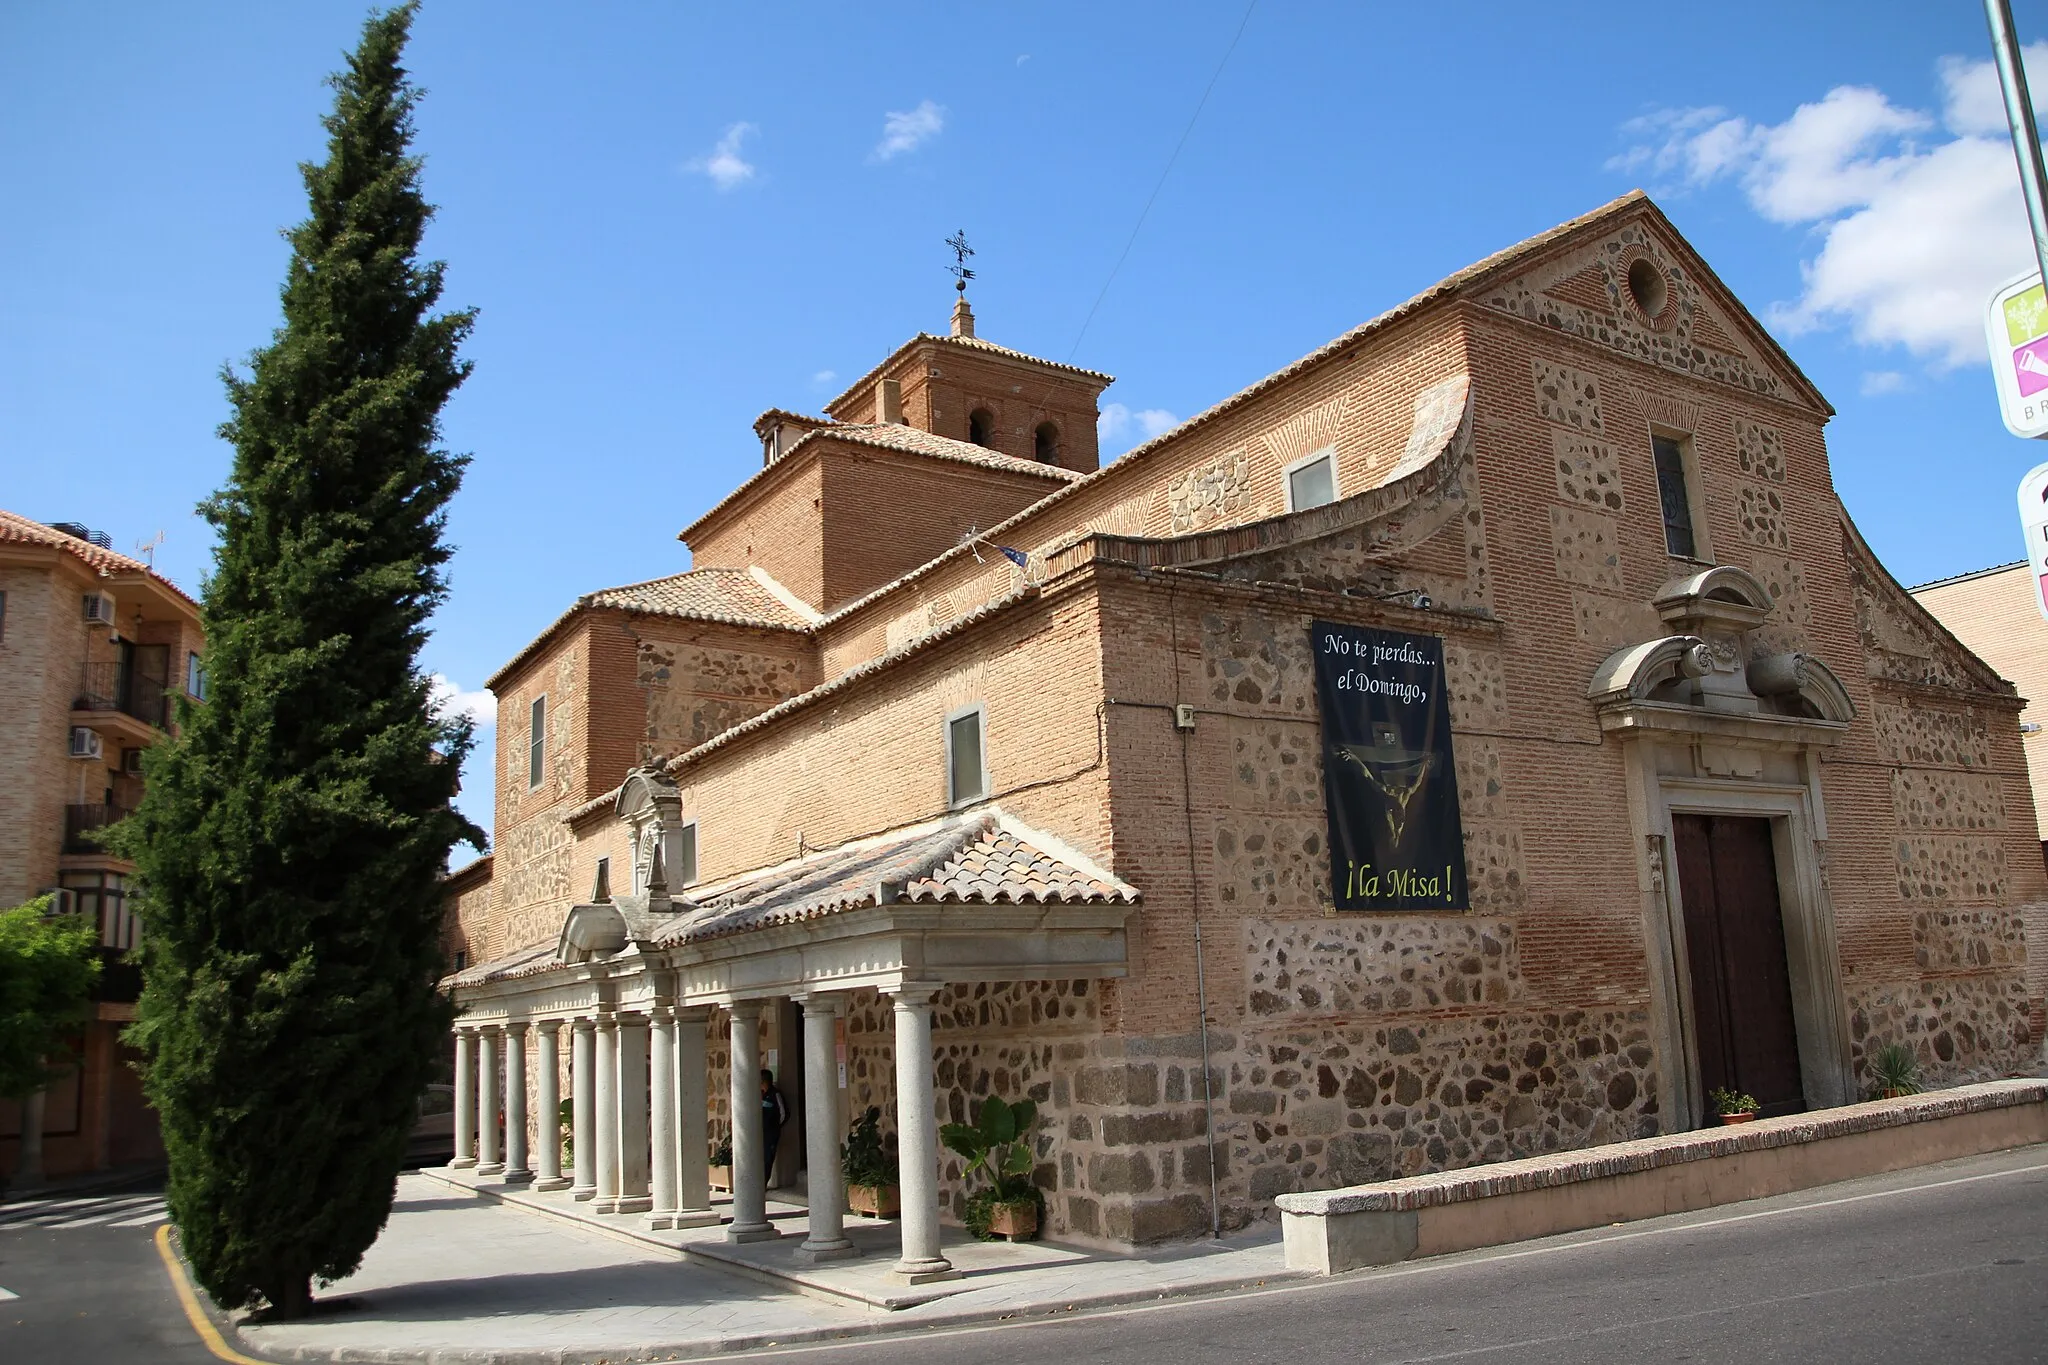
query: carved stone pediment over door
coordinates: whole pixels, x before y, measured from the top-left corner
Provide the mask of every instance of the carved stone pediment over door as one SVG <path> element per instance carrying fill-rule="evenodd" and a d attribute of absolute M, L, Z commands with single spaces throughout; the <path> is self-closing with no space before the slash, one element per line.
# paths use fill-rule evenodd
<path fill-rule="evenodd" d="M 1712 821 L 1731 821 L 1754 838 L 1776 881 L 1777 908 L 1755 912 L 1782 916 L 1783 953 L 1801 1094 L 1792 1101 L 1813 1109 L 1845 1102 L 1853 1095 L 1847 1016 L 1833 913 L 1823 874 L 1827 829 L 1819 755 L 1842 738 L 1856 713 L 1847 691 L 1825 662 L 1809 654 L 1771 651 L 1757 634 L 1772 619 L 1774 602 L 1759 580 L 1737 567 L 1719 566 L 1667 582 L 1650 603 L 1669 633 L 1618 649 L 1596 669 L 1586 692 L 1603 729 L 1623 743 L 1657 1033 L 1664 1056 L 1662 1107 L 1677 1130 L 1698 1125 L 1704 1119 L 1702 1068 L 1713 1077 L 1723 1032 L 1744 1026 L 1709 998 L 1719 943 L 1687 944 L 1688 922 L 1697 934 L 1714 921 L 1705 902 L 1712 881 L 1699 854 L 1682 876 L 1681 859 Z M 1695 899 L 1688 917 L 1687 883 Z"/>

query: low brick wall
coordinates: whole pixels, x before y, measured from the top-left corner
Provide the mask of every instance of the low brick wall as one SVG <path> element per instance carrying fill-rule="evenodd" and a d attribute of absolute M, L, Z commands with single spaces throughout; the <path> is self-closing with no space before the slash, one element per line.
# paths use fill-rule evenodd
<path fill-rule="evenodd" d="M 1720 1205 L 1968 1155 L 2048 1141 L 2048 1080 L 2007 1080 L 1733 1126 L 1653 1138 L 1341 1189 L 1279 1196 L 1289 1268 L 1324 1274 Z"/>

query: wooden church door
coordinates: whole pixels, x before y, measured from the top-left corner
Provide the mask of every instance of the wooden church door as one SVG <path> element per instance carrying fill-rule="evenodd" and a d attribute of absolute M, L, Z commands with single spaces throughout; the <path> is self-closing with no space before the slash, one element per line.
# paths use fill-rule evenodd
<path fill-rule="evenodd" d="M 1702 1100 L 1717 1087 L 1745 1092 L 1757 1099 L 1765 1116 L 1805 1109 L 1784 933 L 1770 822 L 1762 818 L 1675 814 L 1673 819 Z"/>

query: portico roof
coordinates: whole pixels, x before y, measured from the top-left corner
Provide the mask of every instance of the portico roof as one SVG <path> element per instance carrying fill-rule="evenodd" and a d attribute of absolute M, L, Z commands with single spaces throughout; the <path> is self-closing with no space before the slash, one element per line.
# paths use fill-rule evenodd
<path fill-rule="evenodd" d="M 671 898 L 669 910 L 649 906 L 645 894 L 572 907 L 561 940 L 528 948 L 445 977 L 444 987 L 471 988 L 609 960 L 655 962 L 677 950 L 697 964 L 750 955 L 757 945 L 743 936 L 779 928 L 778 946 L 786 946 L 788 927 L 877 907 L 930 907 L 917 916 L 920 934 L 947 924 L 946 907 L 1106 907 L 1112 912 L 1103 924 L 1041 925 L 1040 929 L 1099 929 L 1140 901 L 1140 892 L 1057 839 L 994 810 L 954 816 L 689 888 Z"/>

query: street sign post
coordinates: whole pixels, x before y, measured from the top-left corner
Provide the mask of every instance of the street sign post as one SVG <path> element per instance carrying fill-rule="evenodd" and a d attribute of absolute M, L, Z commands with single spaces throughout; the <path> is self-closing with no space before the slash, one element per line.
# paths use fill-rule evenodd
<path fill-rule="evenodd" d="M 1995 292 L 1986 313 L 1986 336 L 2002 416 L 2007 429 L 2016 436 L 2031 438 L 2048 436 L 2048 301 L 2039 272 L 2030 271 L 2011 280 Z"/>
<path fill-rule="evenodd" d="M 2025 537 L 2027 565 L 2036 587 L 2035 604 L 2044 619 L 2048 619 L 2048 462 L 2034 467 L 2021 481 L 2018 491 L 2019 510 Z"/>

